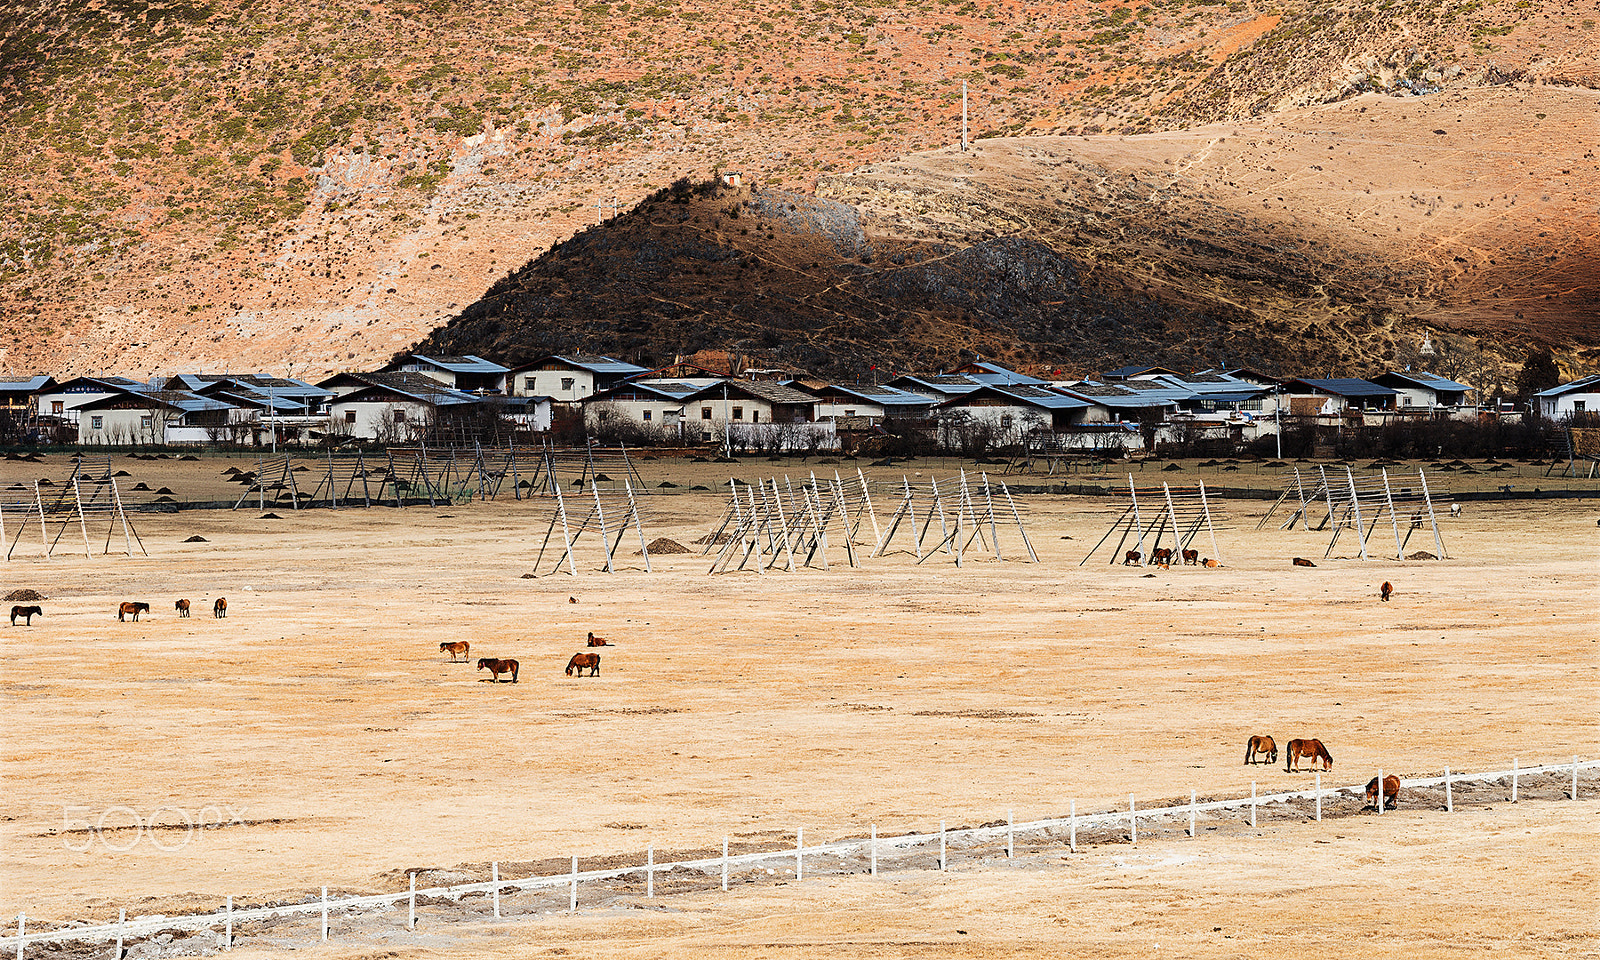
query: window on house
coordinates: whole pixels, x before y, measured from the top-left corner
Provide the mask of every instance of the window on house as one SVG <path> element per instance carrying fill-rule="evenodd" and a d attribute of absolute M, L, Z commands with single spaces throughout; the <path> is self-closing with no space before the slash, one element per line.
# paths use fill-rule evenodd
<path fill-rule="evenodd" d="M 354 409 L 344 411 L 344 422 L 348 424 L 355 424 L 357 417 Z"/>
<path fill-rule="evenodd" d="M 846 409 L 843 414 L 847 417 L 853 417 L 856 415 L 856 411 L 853 409 Z"/>
<path fill-rule="evenodd" d="M 712 420 L 712 408 L 708 406 L 701 408 L 701 416 L 702 420 Z"/>
<path fill-rule="evenodd" d="M 648 410 L 644 410 L 642 413 L 642 417 L 643 421 L 648 422 L 652 421 L 653 415 L 652 411 Z"/>
<path fill-rule="evenodd" d="M 736 421 L 742 421 L 744 412 L 742 407 L 738 406 L 732 407 L 732 419 Z"/>
<path fill-rule="evenodd" d="M 534 394 L 535 390 L 536 378 L 531 376 L 526 378 L 525 379 L 525 392 L 529 394 Z"/>
<path fill-rule="evenodd" d="M 1013 418 L 1011 415 L 1002 415 L 1000 422 L 1001 426 L 1008 429 L 1012 426 Z"/>
<path fill-rule="evenodd" d="M 52 414 L 59 415 L 64 413 L 64 401 L 53 401 L 51 405 L 52 410 Z"/>
<path fill-rule="evenodd" d="M 1586 402 L 1582 400 L 1574 400 L 1573 407 L 1575 413 L 1582 413 L 1586 411 Z"/>
<path fill-rule="evenodd" d="M 405 423 L 407 418 L 407 412 L 403 409 L 396 408 L 393 412 L 393 420 L 395 424 Z"/>
<path fill-rule="evenodd" d="M 93 416 L 91 419 L 91 428 L 97 430 L 103 428 L 103 416 Z"/>
<path fill-rule="evenodd" d="M 148 431 L 153 427 L 153 417 L 149 416 L 143 416 L 141 419 L 141 429 Z"/>
<path fill-rule="evenodd" d="M 751 416 L 751 422 L 755 423 L 759 422 L 760 413 L 759 410 L 753 410 Z"/>
<path fill-rule="evenodd" d="M 1409 396 L 1402 396 L 1402 406 L 1408 408 L 1412 406 L 1412 398 Z"/>
<path fill-rule="evenodd" d="M 575 382 L 575 378 L 562 378 L 561 383 L 561 389 L 565 391 L 570 391 L 574 388 Z"/>
<path fill-rule="evenodd" d="M 712 433 L 709 431 L 702 431 L 701 436 L 702 442 L 708 442 L 712 440 Z"/>

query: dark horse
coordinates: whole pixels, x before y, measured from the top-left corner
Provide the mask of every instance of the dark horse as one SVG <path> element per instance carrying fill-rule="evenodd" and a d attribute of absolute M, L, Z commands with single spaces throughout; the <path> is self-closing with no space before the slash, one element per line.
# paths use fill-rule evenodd
<path fill-rule="evenodd" d="M 511 683 L 516 683 L 519 666 L 518 660 L 512 659 L 480 658 L 477 662 L 477 670 L 488 669 L 491 674 L 490 682 L 499 682 L 499 674 L 504 673 L 511 673 Z"/>
<path fill-rule="evenodd" d="M 175 608 L 179 618 L 186 618 L 190 617 L 191 603 L 188 599 L 178 599 L 175 604 Z"/>
<path fill-rule="evenodd" d="M 1310 759 L 1312 769 L 1316 769 L 1316 764 L 1320 759 L 1324 771 L 1331 769 L 1333 758 L 1319 739 L 1295 739 L 1288 742 L 1286 749 L 1286 772 L 1297 771 L 1299 759 L 1306 758 Z"/>
<path fill-rule="evenodd" d="M 575 675 L 582 676 L 582 669 L 590 669 L 590 676 L 597 676 L 600 663 L 600 655 L 592 653 L 579 653 L 573 655 L 566 668 L 566 675 L 571 676 Z"/>
<path fill-rule="evenodd" d="M 446 641 L 439 644 L 440 651 L 450 653 L 452 663 L 456 662 L 458 656 L 461 662 L 465 662 L 469 658 L 470 646 L 469 641 L 458 641 L 452 642 Z"/>
<path fill-rule="evenodd" d="M 213 606 L 214 618 L 225 618 L 227 615 L 227 602 L 225 598 L 218 597 Z"/>
<path fill-rule="evenodd" d="M 1251 736 L 1248 741 L 1244 764 L 1264 763 L 1275 764 L 1278 758 L 1278 749 L 1274 739 L 1270 736 Z M 1258 760 L 1257 756 L 1265 756 L 1266 760 Z"/>
<path fill-rule="evenodd" d="M 1392 809 L 1396 806 L 1400 785 L 1399 778 L 1395 775 L 1385 775 L 1383 779 L 1383 802 L 1384 808 Z M 1366 786 L 1365 796 L 1368 804 L 1377 809 L 1378 777 L 1373 777 Z"/>
<path fill-rule="evenodd" d="M 122 602 L 119 607 L 118 617 L 119 621 L 123 621 L 127 616 L 131 615 L 134 622 L 138 621 L 139 612 L 149 612 L 151 604 L 143 602 Z"/>
<path fill-rule="evenodd" d="M 42 615 L 42 608 L 36 605 L 32 606 L 24 606 L 18 605 L 12 607 L 10 616 L 12 625 L 15 626 L 15 620 L 20 617 L 25 618 L 25 625 L 31 626 L 31 617 L 35 615 Z"/>
<path fill-rule="evenodd" d="M 594 647 L 605 646 L 609 645 L 607 639 L 602 637 L 597 637 L 590 631 L 587 637 L 587 647 Z"/>
<path fill-rule="evenodd" d="M 1128 550 L 1125 554 L 1124 565 L 1138 565 L 1141 560 L 1141 555 L 1139 551 L 1135 550 Z"/>

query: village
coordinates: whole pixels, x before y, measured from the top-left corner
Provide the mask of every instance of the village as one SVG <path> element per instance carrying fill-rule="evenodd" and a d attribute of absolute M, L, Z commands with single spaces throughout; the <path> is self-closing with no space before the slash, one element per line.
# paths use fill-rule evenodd
<path fill-rule="evenodd" d="M 1020 446 L 1033 450 L 1111 455 L 1150 453 L 1163 443 L 1213 439 L 1235 449 L 1280 435 L 1290 425 L 1338 432 L 1425 420 L 1518 419 L 1526 412 L 1555 422 L 1600 409 L 1600 376 L 1584 377 L 1531 395 L 1526 409 L 1477 398 L 1473 386 L 1425 371 L 1393 370 L 1372 378 L 1279 378 L 1246 368 L 1188 371 L 1134 364 L 1088 379 L 1062 380 L 1030 375 L 978 358 L 935 373 L 903 373 L 873 384 L 825 381 L 796 370 L 745 367 L 729 359 L 718 367 L 682 361 L 655 370 L 606 356 L 554 355 L 511 367 L 477 356 L 428 356 L 412 354 L 371 372 L 343 372 L 316 382 L 264 374 L 184 373 L 142 380 L 112 374 L 58 379 L 47 374 L 0 378 L 0 433 L 13 443 L 104 446 L 328 447 L 436 442 L 530 442 L 566 428 L 566 440 L 618 441 L 638 446 L 714 446 L 733 451 L 785 452 L 852 451 L 874 436 L 915 433 L 941 449 L 966 453 Z"/>

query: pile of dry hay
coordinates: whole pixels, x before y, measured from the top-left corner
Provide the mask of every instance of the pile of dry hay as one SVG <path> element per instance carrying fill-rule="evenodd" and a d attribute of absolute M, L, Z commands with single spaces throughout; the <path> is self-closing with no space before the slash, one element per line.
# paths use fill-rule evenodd
<path fill-rule="evenodd" d="M 34 590 L 25 588 L 12 591 L 4 596 L 3 600 L 17 602 L 30 602 L 48 599 L 46 596 Z"/>
<path fill-rule="evenodd" d="M 661 537 L 650 543 L 647 548 L 650 554 L 656 555 L 679 554 L 687 554 L 692 552 L 686 547 L 670 538 Z"/>

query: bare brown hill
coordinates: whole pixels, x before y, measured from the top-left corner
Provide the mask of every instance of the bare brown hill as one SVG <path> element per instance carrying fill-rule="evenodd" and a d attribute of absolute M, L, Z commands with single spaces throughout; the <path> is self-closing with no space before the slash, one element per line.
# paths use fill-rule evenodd
<path fill-rule="evenodd" d="M 1519 81 L 1595 86 L 1597 0 L 1454 0 L 1425 4 L 1134 2 L 1009 4 L 923 0 L 797 4 L 772 0 L 546 4 L 512 0 L 289 0 L 265 6 L 246 0 L 43 0 L 11 6 L 0 19 L 0 370 L 149 372 L 181 368 L 268 367 L 307 375 L 384 359 L 478 298 L 494 279 L 614 209 L 627 209 L 677 177 L 735 168 L 762 185 L 810 192 L 817 177 L 949 144 L 958 135 L 962 80 L 967 81 L 974 135 L 1138 133 L 1261 116 L 1371 90 L 1402 96 Z"/>
<path fill-rule="evenodd" d="M 1491 388 L 1514 371 L 1530 345 L 1551 346 L 1575 369 L 1600 361 L 1600 241 L 1594 229 L 1600 163 L 1591 146 L 1570 135 L 1600 111 L 1600 95 L 1589 89 L 1506 86 L 1402 99 L 1372 94 L 1253 120 L 1148 135 L 1009 138 L 922 154 L 820 179 L 816 199 L 776 190 L 705 186 L 660 194 L 625 217 L 582 233 L 507 278 L 422 346 L 446 352 L 486 351 L 516 360 L 559 350 L 611 350 L 646 362 L 726 345 L 842 375 L 940 364 L 968 349 L 1013 362 L 1089 371 L 1135 357 L 1188 366 L 1239 363 L 1326 374 L 1359 374 L 1414 361 Z M 1424 337 L 1436 353 L 1418 356 Z"/>

